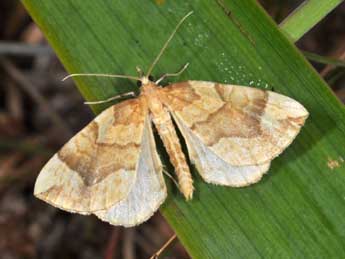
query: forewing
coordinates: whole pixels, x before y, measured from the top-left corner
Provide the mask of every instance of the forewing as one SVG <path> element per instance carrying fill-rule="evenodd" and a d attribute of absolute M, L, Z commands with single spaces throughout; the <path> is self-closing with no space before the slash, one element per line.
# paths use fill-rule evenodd
<path fill-rule="evenodd" d="M 167 195 L 166 187 L 162 173 L 162 165 L 156 150 L 156 148 L 152 132 L 151 123 L 148 118 L 145 123 L 144 134 L 142 140 L 141 149 L 136 180 L 134 185 L 126 199 L 124 199 L 107 210 L 101 211 L 95 213 L 99 218 L 114 225 L 119 225 L 128 227 L 142 223 L 152 216 L 154 213 L 164 201 Z"/>
<path fill-rule="evenodd" d="M 288 97 L 272 92 L 244 86 L 226 85 L 200 81 L 190 81 L 171 85 L 161 90 L 162 100 L 171 112 L 195 137 L 217 156 L 232 166 L 243 166 L 268 164 L 271 160 L 280 154 L 295 138 L 308 115 L 307 110 L 298 102 Z"/>
<path fill-rule="evenodd" d="M 139 159 L 140 149 L 144 128 L 144 122 L 148 112 L 147 106 L 141 99 L 137 98 L 119 103 L 105 110 L 61 148 L 58 153 L 53 156 L 43 168 L 36 181 L 34 193 L 37 197 L 55 206 L 68 211 L 86 214 L 96 211 L 107 209 L 127 197 L 136 179 L 136 169 Z"/>

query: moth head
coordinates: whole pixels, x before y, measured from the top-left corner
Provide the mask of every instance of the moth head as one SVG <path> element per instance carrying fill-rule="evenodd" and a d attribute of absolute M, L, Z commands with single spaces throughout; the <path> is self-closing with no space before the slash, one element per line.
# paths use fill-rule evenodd
<path fill-rule="evenodd" d="M 137 82 L 137 86 L 140 87 L 144 85 L 146 85 L 152 83 L 153 85 L 154 81 L 154 77 L 150 75 L 148 76 L 141 76 Z"/>

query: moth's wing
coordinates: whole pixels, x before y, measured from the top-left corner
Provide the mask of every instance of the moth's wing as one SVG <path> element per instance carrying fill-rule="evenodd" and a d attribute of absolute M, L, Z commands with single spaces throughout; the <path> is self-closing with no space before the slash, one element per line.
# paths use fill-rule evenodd
<path fill-rule="evenodd" d="M 107 210 L 95 212 L 97 217 L 114 225 L 119 225 L 128 227 L 140 224 L 150 218 L 165 200 L 167 195 L 166 187 L 162 173 L 162 165 L 157 153 L 152 131 L 150 119 L 148 118 L 145 124 L 144 133 L 142 141 L 136 180 L 134 185 L 127 197 Z"/>
<path fill-rule="evenodd" d="M 51 158 L 41 171 L 36 181 L 34 193 L 37 197 L 55 206 L 68 211 L 86 214 L 96 211 L 107 209 L 127 197 L 136 180 L 136 170 L 139 158 L 144 129 L 144 125 L 148 112 L 147 104 L 138 98 L 119 103 L 105 110 L 61 148 L 61 150 Z"/>
<path fill-rule="evenodd" d="M 191 161 L 196 167 L 201 176 L 206 182 L 221 185 L 236 187 L 240 187 L 249 185 L 259 181 L 269 168 L 270 162 L 258 165 L 240 166 L 233 166 L 226 162 L 218 156 L 204 144 L 200 140 L 196 135 L 192 133 L 190 129 L 185 126 L 178 118 L 174 116 L 174 119 L 186 142 Z"/>
<path fill-rule="evenodd" d="M 171 85 L 162 89 L 162 100 L 174 116 L 201 142 L 217 156 L 232 166 L 242 166 L 266 164 L 281 153 L 293 140 L 300 130 L 308 115 L 307 110 L 298 102 L 288 97 L 272 92 L 244 86 L 226 85 L 200 81 L 190 81 Z"/>

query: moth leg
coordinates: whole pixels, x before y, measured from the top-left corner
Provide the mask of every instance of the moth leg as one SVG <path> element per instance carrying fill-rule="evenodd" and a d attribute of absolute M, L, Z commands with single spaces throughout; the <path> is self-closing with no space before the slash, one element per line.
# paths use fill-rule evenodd
<path fill-rule="evenodd" d="M 178 76 L 184 72 L 187 68 L 189 65 L 189 63 L 186 63 L 178 72 L 174 73 L 167 73 L 160 77 L 155 83 L 156 84 L 158 84 L 167 77 L 174 77 Z"/>
<path fill-rule="evenodd" d="M 180 190 L 180 189 L 179 185 L 174 177 L 163 168 L 163 173 L 171 179 L 179 190 Z"/>
<path fill-rule="evenodd" d="M 129 92 L 117 95 L 104 100 L 96 101 L 92 101 L 84 102 L 84 104 L 92 105 L 106 103 L 114 100 L 119 99 L 126 97 L 136 97 L 136 96 L 135 92 L 131 91 L 132 92 Z"/>

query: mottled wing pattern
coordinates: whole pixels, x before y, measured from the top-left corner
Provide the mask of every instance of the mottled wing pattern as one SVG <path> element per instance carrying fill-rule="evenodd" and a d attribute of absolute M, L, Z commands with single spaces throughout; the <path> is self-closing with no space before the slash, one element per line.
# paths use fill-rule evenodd
<path fill-rule="evenodd" d="M 86 214 L 96 211 L 107 209 L 127 197 L 136 181 L 136 167 L 138 163 L 143 136 L 145 119 L 148 115 L 148 108 L 143 100 L 138 98 L 119 103 L 107 109 L 63 146 L 61 150 L 51 158 L 41 171 L 36 181 L 34 193 L 37 197 L 55 206 L 68 211 Z"/>
<path fill-rule="evenodd" d="M 306 109 L 296 101 L 288 97 L 272 92 L 249 87 L 218 84 L 210 82 L 196 81 L 190 81 L 170 85 L 161 90 L 162 100 L 173 115 L 180 129 L 184 133 L 191 156 L 204 178 L 211 182 L 222 183 L 229 181 L 217 179 L 221 177 L 209 173 L 209 168 L 213 167 L 215 171 L 219 170 L 223 172 L 226 167 L 225 163 L 235 168 L 245 178 L 252 174 L 252 181 L 260 179 L 261 175 L 268 170 L 269 162 L 283 151 L 295 138 L 308 115 Z"/>
<path fill-rule="evenodd" d="M 155 211 L 159 208 L 166 198 L 167 194 L 166 187 L 162 173 L 162 165 L 157 153 L 152 131 L 151 122 L 148 117 L 145 124 L 143 139 L 142 139 L 141 150 L 137 172 L 137 177 L 134 185 L 127 197 L 127 198 L 117 203 L 108 210 L 100 211 L 95 213 L 99 218 L 114 225 L 120 225 L 128 227 L 142 223 L 152 216 Z"/>
<path fill-rule="evenodd" d="M 270 166 L 270 162 L 259 165 L 239 166 L 233 166 L 223 160 L 198 139 L 197 136 L 192 133 L 190 129 L 185 126 L 178 117 L 173 117 L 178 126 L 186 142 L 190 158 L 192 162 L 196 167 L 204 180 L 209 183 L 237 187 L 246 186 L 254 183 L 258 181 L 262 178 L 263 174 L 267 172 Z"/>

